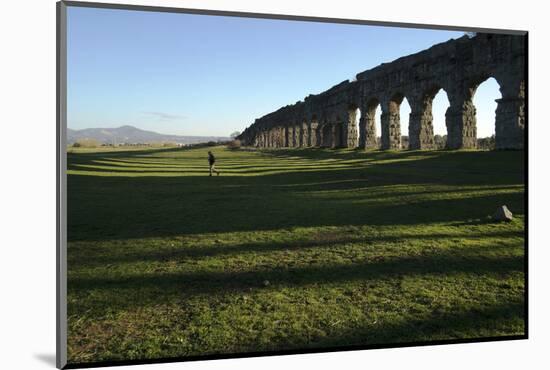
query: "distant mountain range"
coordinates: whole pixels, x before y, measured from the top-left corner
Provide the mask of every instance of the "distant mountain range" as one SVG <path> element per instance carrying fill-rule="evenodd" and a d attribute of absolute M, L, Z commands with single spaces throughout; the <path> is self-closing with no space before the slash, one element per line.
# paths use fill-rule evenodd
<path fill-rule="evenodd" d="M 92 128 L 77 130 L 67 128 L 67 141 L 69 145 L 79 140 L 88 139 L 93 139 L 103 144 L 130 144 L 160 142 L 166 142 L 182 144 L 190 144 L 214 141 L 227 141 L 230 137 L 202 136 L 190 136 L 166 135 L 150 131 L 142 130 L 132 126 L 127 125 L 116 128 Z"/>

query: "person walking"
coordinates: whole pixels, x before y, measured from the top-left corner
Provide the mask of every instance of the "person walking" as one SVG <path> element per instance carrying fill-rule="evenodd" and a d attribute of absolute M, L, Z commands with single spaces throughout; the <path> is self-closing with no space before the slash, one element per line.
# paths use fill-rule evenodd
<path fill-rule="evenodd" d="M 212 176 L 213 171 L 214 172 L 219 176 L 220 172 L 219 171 L 215 169 L 215 163 L 216 159 L 212 152 L 210 151 L 208 151 L 208 157 L 210 173 L 209 176 Z"/>

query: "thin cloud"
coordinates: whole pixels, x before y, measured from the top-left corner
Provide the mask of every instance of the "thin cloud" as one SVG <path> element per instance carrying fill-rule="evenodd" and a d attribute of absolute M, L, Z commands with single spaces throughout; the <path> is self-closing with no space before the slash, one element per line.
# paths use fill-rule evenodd
<path fill-rule="evenodd" d="M 144 111 L 143 114 L 155 117 L 159 120 L 166 121 L 177 120 L 186 119 L 186 117 L 182 115 L 170 114 L 164 112 L 148 111 Z"/>

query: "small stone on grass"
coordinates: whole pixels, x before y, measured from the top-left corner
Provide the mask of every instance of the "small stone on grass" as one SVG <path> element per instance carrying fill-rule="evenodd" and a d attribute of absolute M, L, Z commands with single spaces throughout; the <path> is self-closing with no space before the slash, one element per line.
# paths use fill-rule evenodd
<path fill-rule="evenodd" d="M 499 222 L 506 221 L 511 221 L 513 220 L 513 216 L 512 212 L 508 209 L 506 205 L 501 205 L 503 206 L 498 207 L 496 211 L 493 215 L 492 219 Z"/>

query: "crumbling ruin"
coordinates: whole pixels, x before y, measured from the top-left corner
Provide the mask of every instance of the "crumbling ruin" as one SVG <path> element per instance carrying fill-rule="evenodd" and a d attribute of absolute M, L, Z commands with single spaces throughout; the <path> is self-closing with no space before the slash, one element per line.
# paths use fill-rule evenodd
<path fill-rule="evenodd" d="M 440 89 L 446 90 L 450 105 L 446 113 L 447 149 L 466 149 L 475 148 L 477 143 L 476 126 L 476 109 L 472 100 L 476 87 L 492 76 L 499 84 L 502 97 L 497 100 L 495 139 L 497 149 L 522 149 L 524 145 L 526 60 L 525 35 L 479 34 L 473 37 L 465 36 L 435 45 L 428 49 L 396 60 L 357 74 L 355 82 L 345 81 L 317 95 L 309 95 L 302 101 L 281 108 L 258 119 L 239 136 L 244 145 L 266 148 L 289 147 L 358 147 L 368 149 L 376 147 L 377 136 L 381 136 L 381 149 L 401 149 L 401 118 L 398 110 L 405 96 L 411 107 L 409 122 L 409 149 L 434 149 L 434 138 L 432 120 L 432 101 Z M 381 106 L 381 133 L 376 133 L 375 110 Z M 355 124 L 358 110 L 360 114 L 359 125 Z"/>

